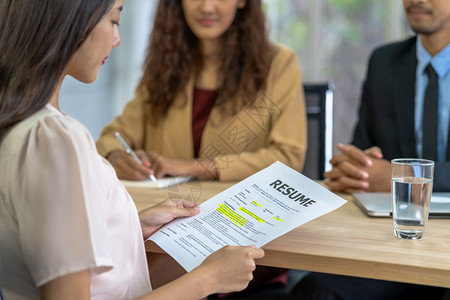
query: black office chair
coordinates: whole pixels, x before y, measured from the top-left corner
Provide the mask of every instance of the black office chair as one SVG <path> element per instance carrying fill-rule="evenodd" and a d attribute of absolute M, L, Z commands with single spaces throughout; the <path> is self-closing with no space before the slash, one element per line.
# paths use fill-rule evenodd
<path fill-rule="evenodd" d="M 329 82 L 307 83 L 303 84 L 305 95 L 305 100 L 307 115 L 307 120 L 308 144 L 304 168 L 302 173 L 312 179 L 317 180 L 324 180 L 323 171 L 331 169 L 329 162 L 332 156 L 333 140 L 333 105 L 334 91 L 335 87 L 333 82 Z"/>

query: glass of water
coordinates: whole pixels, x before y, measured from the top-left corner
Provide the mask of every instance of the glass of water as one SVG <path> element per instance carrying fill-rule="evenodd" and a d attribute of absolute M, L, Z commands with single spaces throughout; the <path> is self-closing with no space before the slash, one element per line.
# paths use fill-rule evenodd
<path fill-rule="evenodd" d="M 394 232 L 397 237 L 403 239 L 419 239 L 423 237 L 428 220 L 433 181 L 434 161 L 423 159 L 404 159 L 400 158 L 391 160 L 392 172 L 392 184 L 391 188 L 394 226 Z"/>

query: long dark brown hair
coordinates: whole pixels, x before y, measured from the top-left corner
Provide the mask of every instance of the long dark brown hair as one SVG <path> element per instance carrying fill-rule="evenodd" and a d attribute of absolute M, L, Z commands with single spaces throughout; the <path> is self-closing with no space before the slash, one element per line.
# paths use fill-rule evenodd
<path fill-rule="evenodd" d="M 166 114 L 173 103 L 176 95 L 187 83 L 192 73 L 202 68 L 202 59 L 199 47 L 199 41 L 187 25 L 184 17 L 181 0 L 161 0 L 158 6 L 150 39 L 150 43 L 144 65 L 144 72 L 139 86 L 148 92 L 150 96 L 147 100 L 151 107 L 151 121 L 156 124 Z M 270 66 L 270 48 L 265 25 L 265 19 L 260 0 L 247 0 L 245 7 L 238 10 L 231 26 L 224 34 L 223 39 L 222 65 L 219 76 L 218 98 L 216 100 L 216 106 L 233 101 L 233 105 L 227 106 L 234 113 L 242 107 L 251 102 L 259 91 L 265 87 L 266 81 Z"/>
<path fill-rule="evenodd" d="M 57 87 L 66 66 L 70 59 L 95 26 L 111 8 L 116 0 L 0 0 L 0 138 L 12 126 L 36 112 L 46 105 Z"/>

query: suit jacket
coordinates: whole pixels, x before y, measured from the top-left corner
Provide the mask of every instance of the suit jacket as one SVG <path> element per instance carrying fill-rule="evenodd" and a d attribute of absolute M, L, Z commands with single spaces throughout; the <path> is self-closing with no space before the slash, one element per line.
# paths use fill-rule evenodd
<path fill-rule="evenodd" d="M 273 52 L 270 70 L 267 79 L 267 88 L 258 95 L 252 103 L 234 115 L 222 114 L 219 107 L 213 107 L 202 134 L 199 157 L 213 159 L 219 169 L 219 181 L 241 180 L 278 160 L 299 171 L 302 171 L 306 150 L 306 114 L 299 66 L 295 52 L 281 45 L 273 45 Z M 151 95 L 146 94 L 145 89 L 138 89 L 134 99 L 127 104 L 122 114 L 104 128 L 97 143 L 98 152 L 105 157 L 114 149 L 123 149 L 114 136 L 114 131 L 120 131 L 129 144 L 134 148 L 157 152 L 168 157 L 184 159 L 192 159 L 194 155 L 192 132 L 192 112 L 194 76 L 192 76 L 183 90 L 179 92 L 166 117 L 155 126 L 149 122 L 150 108 L 146 102 Z"/>
<path fill-rule="evenodd" d="M 386 45 L 375 49 L 370 58 L 366 79 L 363 85 L 362 97 L 359 112 L 359 119 L 355 128 L 352 144 L 362 149 L 366 149 L 373 146 L 377 146 L 381 148 L 385 159 L 390 160 L 394 158 L 412 158 L 417 157 L 414 122 L 416 69 L 417 65 L 416 50 L 416 36 L 406 40 Z M 433 191 L 450 191 L 450 162 L 435 163 Z"/>

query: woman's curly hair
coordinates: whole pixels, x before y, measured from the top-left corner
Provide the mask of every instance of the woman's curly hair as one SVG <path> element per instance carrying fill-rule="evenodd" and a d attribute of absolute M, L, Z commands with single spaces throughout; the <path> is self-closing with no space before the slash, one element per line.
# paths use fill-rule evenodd
<path fill-rule="evenodd" d="M 144 72 L 139 86 L 148 92 L 150 96 L 147 101 L 151 108 L 151 119 L 153 123 L 157 123 L 159 119 L 164 117 L 173 103 L 177 93 L 184 88 L 192 74 L 202 68 L 202 59 L 199 46 L 199 40 L 190 29 L 185 20 L 181 0 L 160 0 L 158 7 L 144 65 Z M 224 103 L 233 103 L 226 108 L 232 108 L 232 113 L 236 113 L 239 109 L 253 101 L 258 92 L 264 89 L 270 66 L 270 47 L 265 26 L 265 19 L 260 0 L 247 0 L 245 7 L 238 10 L 230 28 L 225 32 L 222 39 L 222 65 L 220 70 L 216 105 L 220 105 L 225 109 Z"/>

